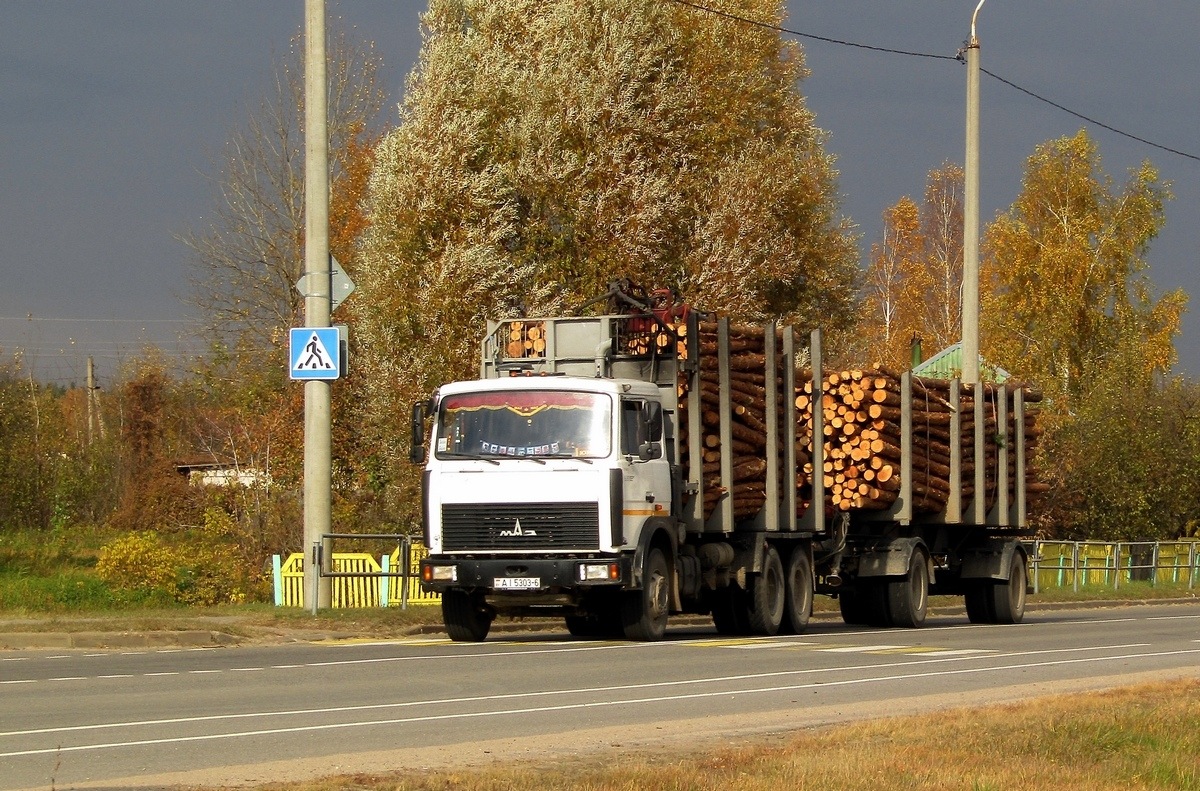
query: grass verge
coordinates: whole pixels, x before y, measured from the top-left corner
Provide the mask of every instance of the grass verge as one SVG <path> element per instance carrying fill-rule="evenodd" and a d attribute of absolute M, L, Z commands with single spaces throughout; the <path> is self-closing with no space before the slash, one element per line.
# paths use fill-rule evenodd
<path fill-rule="evenodd" d="M 508 791 L 515 788 L 524 791 L 629 791 L 633 789 L 723 791 L 778 791 L 782 788 L 851 791 L 882 789 L 1020 789 L 1027 791 L 1058 789 L 1200 789 L 1200 680 L 1187 680 L 1085 694 L 1057 696 L 1024 703 L 871 721 L 802 732 L 765 746 L 758 744 L 695 751 L 689 754 L 663 751 L 597 755 L 571 762 L 504 764 L 489 769 L 424 771 L 334 777 L 310 782 L 261 786 L 259 791 Z"/>

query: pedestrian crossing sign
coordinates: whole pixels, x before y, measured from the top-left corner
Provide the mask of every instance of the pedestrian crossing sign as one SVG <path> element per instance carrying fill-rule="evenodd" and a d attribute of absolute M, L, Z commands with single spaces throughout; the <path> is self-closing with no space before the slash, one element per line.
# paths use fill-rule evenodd
<path fill-rule="evenodd" d="M 339 378 L 341 370 L 341 346 L 338 327 L 324 327 L 308 328 L 303 327 L 290 329 L 290 378 L 294 380 L 333 380 Z"/>

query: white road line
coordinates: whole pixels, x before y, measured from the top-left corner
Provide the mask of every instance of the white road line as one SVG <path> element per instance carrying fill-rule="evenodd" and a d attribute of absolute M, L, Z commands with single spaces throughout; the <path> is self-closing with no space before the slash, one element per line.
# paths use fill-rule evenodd
<path fill-rule="evenodd" d="M 425 706 L 437 706 L 576 694 L 591 695 L 668 687 L 757 680 L 798 676 L 810 676 L 866 670 L 880 670 L 955 662 L 979 657 L 936 657 L 911 661 L 829 668 L 803 668 L 791 670 L 633 684 L 510 693 L 492 695 L 346 706 L 219 715 L 205 715 L 188 717 L 106 723 L 102 724 L 0 732 L 1 737 L 132 727 L 281 716 L 303 716 Z M 1137 643 L 1077 648 L 1048 649 L 989 656 L 1000 659 L 1038 656 L 1050 654 L 1081 653 L 1104 650 L 1124 650 L 1146 647 L 1150 644 Z"/>
<path fill-rule="evenodd" d="M 820 653 L 865 653 L 875 651 L 881 651 L 907 648 L 909 646 L 897 645 L 872 645 L 858 646 L 836 647 L 817 649 Z"/>
<path fill-rule="evenodd" d="M 499 716 L 510 716 L 558 711 L 611 708 L 621 706 L 644 705 L 683 700 L 798 691 L 803 689 L 845 686 L 972 674 L 1005 670 L 1021 670 L 1043 667 L 1198 653 L 1200 649 L 1192 650 L 1069 659 L 995 667 L 965 668 L 923 673 L 912 673 L 835 681 L 814 682 L 750 689 L 711 691 L 633 699 L 562 704 L 549 706 L 408 717 L 390 719 L 264 729 L 255 731 L 218 733 L 201 735 L 56 747 L 0 753 L 0 758 L 42 754 L 91 751 L 131 747 L 256 737 L 293 733 L 339 730 L 351 728 L 433 722 L 460 719 L 465 720 Z"/>

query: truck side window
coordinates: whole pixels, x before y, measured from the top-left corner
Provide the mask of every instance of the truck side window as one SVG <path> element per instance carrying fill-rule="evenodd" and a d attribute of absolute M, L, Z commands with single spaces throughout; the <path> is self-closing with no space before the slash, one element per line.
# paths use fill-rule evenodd
<path fill-rule="evenodd" d="M 644 424 L 642 417 L 643 402 L 634 400 L 622 400 L 621 405 L 621 447 L 620 451 L 622 455 L 638 455 L 640 445 L 646 438 L 641 436 L 641 431 Z"/>

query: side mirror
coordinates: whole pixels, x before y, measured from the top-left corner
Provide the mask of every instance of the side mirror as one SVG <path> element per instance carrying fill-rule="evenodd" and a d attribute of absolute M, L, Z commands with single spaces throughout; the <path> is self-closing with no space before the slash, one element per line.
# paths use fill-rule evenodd
<path fill-rule="evenodd" d="M 417 402 L 412 406 L 410 462 L 414 464 L 424 464 L 426 460 L 426 449 L 424 445 L 425 428 L 424 423 L 426 408 L 426 402 Z"/>
<path fill-rule="evenodd" d="M 661 458 L 662 454 L 662 446 L 660 442 L 654 441 L 648 441 L 640 443 L 639 450 L 639 459 L 643 462 Z"/>

